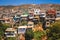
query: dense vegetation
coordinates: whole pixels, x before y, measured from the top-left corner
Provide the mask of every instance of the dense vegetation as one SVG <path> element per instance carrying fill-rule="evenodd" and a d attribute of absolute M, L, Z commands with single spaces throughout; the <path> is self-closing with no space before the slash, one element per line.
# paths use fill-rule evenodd
<path fill-rule="evenodd" d="M 42 38 L 45 39 L 43 38 L 47 36 L 47 40 L 60 40 L 60 22 L 56 22 L 52 24 L 51 25 L 48 29 L 47 29 L 43 31 L 36 31 L 32 33 L 33 32 L 27 31 L 27 34 L 25 35 L 29 35 L 25 37 L 27 38 L 31 39 L 29 38 L 34 36 L 34 39 L 37 40 L 42 40 Z M 35 35 L 32 35 L 33 34 Z"/>
<path fill-rule="evenodd" d="M 8 37 L 10 38 L 6 38 L 6 40 L 16 40 L 16 38 L 14 37 Z"/>
<path fill-rule="evenodd" d="M 2 24 L 0 21 L 0 39 L 4 38 L 4 34 L 7 27 L 8 29 L 9 25 L 5 24 Z"/>
<path fill-rule="evenodd" d="M 26 30 L 25 37 L 26 40 L 32 40 L 33 39 L 38 40 L 42 40 L 42 37 L 47 36 L 47 40 L 60 40 L 60 22 L 56 22 L 52 24 L 48 29 L 41 31 L 35 31 L 34 33 L 32 29 L 28 30 Z M 4 35 L 6 28 L 7 28 L 11 25 L 6 24 L 2 24 L 0 21 L 0 40 L 2 40 L 3 37 L 4 39 Z M 15 40 L 15 38 L 9 38 L 6 40 Z"/>
<path fill-rule="evenodd" d="M 50 26 L 48 33 L 47 31 L 48 40 L 60 40 L 60 22 L 55 22 L 56 23 L 52 24 L 51 28 Z"/>
<path fill-rule="evenodd" d="M 37 40 L 42 40 L 42 37 L 45 36 L 46 36 L 46 32 L 44 31 L 35 31 L 34 34 L 34 39 Z"/>
<path fill-rule="evenodd" d="M 30 29 L 28 30 L 26 30 L 25 36 L 25 40 L 32 40 L 34 38 L 34 34 L 32 30 Z"/>

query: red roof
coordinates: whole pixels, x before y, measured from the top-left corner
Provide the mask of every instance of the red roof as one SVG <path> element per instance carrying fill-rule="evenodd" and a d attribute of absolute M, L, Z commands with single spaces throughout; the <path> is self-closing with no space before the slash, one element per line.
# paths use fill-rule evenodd
<path fill-rule="evenodd" d="M 56 10 L 52 9 L 50 9 L 49 11 L 48 9 L 48 14 L 56 14 Z"/>

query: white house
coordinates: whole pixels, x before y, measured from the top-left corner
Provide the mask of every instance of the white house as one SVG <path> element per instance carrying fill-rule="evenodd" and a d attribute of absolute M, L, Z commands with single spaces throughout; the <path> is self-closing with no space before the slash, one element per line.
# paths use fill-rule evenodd
<path fill-rule="evenodd" d="M 41 10 L 40 13 L 40 17 L 46 17 L 46 10 Z"/>
<path fill-rule="evenodd" d="M 12 28 L 7 28 L 5 31 L 6 38 L 7 37 L 16 37 L 17 31 L 16 29 Z"/>
<path fill-rule="evenodd" d="M 46 17 L 46 13 L 42 13 L 41 12 L 40 17 Z"/>
<path fill-rule="evenodd" d="M 60 20 L 60 11 L 56 11 L 56 20 Z"/>
<path fill-rule="evenodd" d="M 33 19 L 34 17 L 33 13 L 32 15 L 31 13 L 29 16 L 29 19 Z"/>
<path fill-rule="evenodd" d="M 40 13 L 40 9 L 34 9 L 34 15 L 39 15 Z"/>
<path fill-rule="evenodd" d="M 34 18 L 39 19 L 39 15 L 34 15 Z"/>
<path fill-rule="evenodd" d="M 17 30 L 18 32 L 18 34 L 24 34 L 26 30 L 27 26 L 19 26 Z"/>
<path fill-rule="evenodd" d="M 34 17 L 34 9 L 32 8 L 28 10 L 29 14 L 29 19 L 33 19 Z"/>

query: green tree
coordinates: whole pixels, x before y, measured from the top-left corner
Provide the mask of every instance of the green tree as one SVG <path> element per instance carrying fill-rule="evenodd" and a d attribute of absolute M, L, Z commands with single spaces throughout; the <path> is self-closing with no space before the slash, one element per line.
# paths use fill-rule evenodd
<path fill-rule="evenodd" d="M 27 29 L 25 35 L 25 40 L 32 40 L 34 38 L 34 34 L 32 30 L 33 29 Z"/>
<path fill-rule="evenodd" d="M 46 31 L 35 31 L 34 34 L 34 39 L 37 40 L 43 40 L 41 38 L 46 35 Z"/>
<path fill-rule="evenodd" d="M 56 23 L 52 24 L 51 28 L 50 26 L 48 33 L 47 31 L 48 40 L 60 40 L 60 22 L 55 22 Z"/>
<path fill-rule="evenodd" d="M 0 21 L 0 38 L 1 40 L 4 36 L 5 31 L 7 27 L 8 27 L 10 26 L 6 24 L 2 24 Z"/>
<path fill-rule="evenodd" d="M 16 40 L 16 38 L 14 37 L 10 37 L 6 38 L 6 40 Z"/>

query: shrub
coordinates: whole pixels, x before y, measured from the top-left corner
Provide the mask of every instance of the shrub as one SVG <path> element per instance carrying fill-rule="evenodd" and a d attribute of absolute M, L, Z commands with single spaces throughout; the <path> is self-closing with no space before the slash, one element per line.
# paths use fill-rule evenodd
<path fill-rule="evenodd" d="M 34 34 L 34 39 L 39 40 L 43 40 L 41 38 L 46 35 L 46 32 L 44 31 L 35 31 Z"/>
<path fill-rule="evenodd" d="M 50 26 L 48 33 L 47 31 L 48 40 L 59 40 L 60 38 L 60 22 L 54 22 L 56 23 L 52 24 L 51 28 Z"/>
<path fill-rule="evenodd" d="M 34 38 L 34 34 L 32 30 L 26 30 L 25 36 L 25 40 L 32 40 Z"/>

